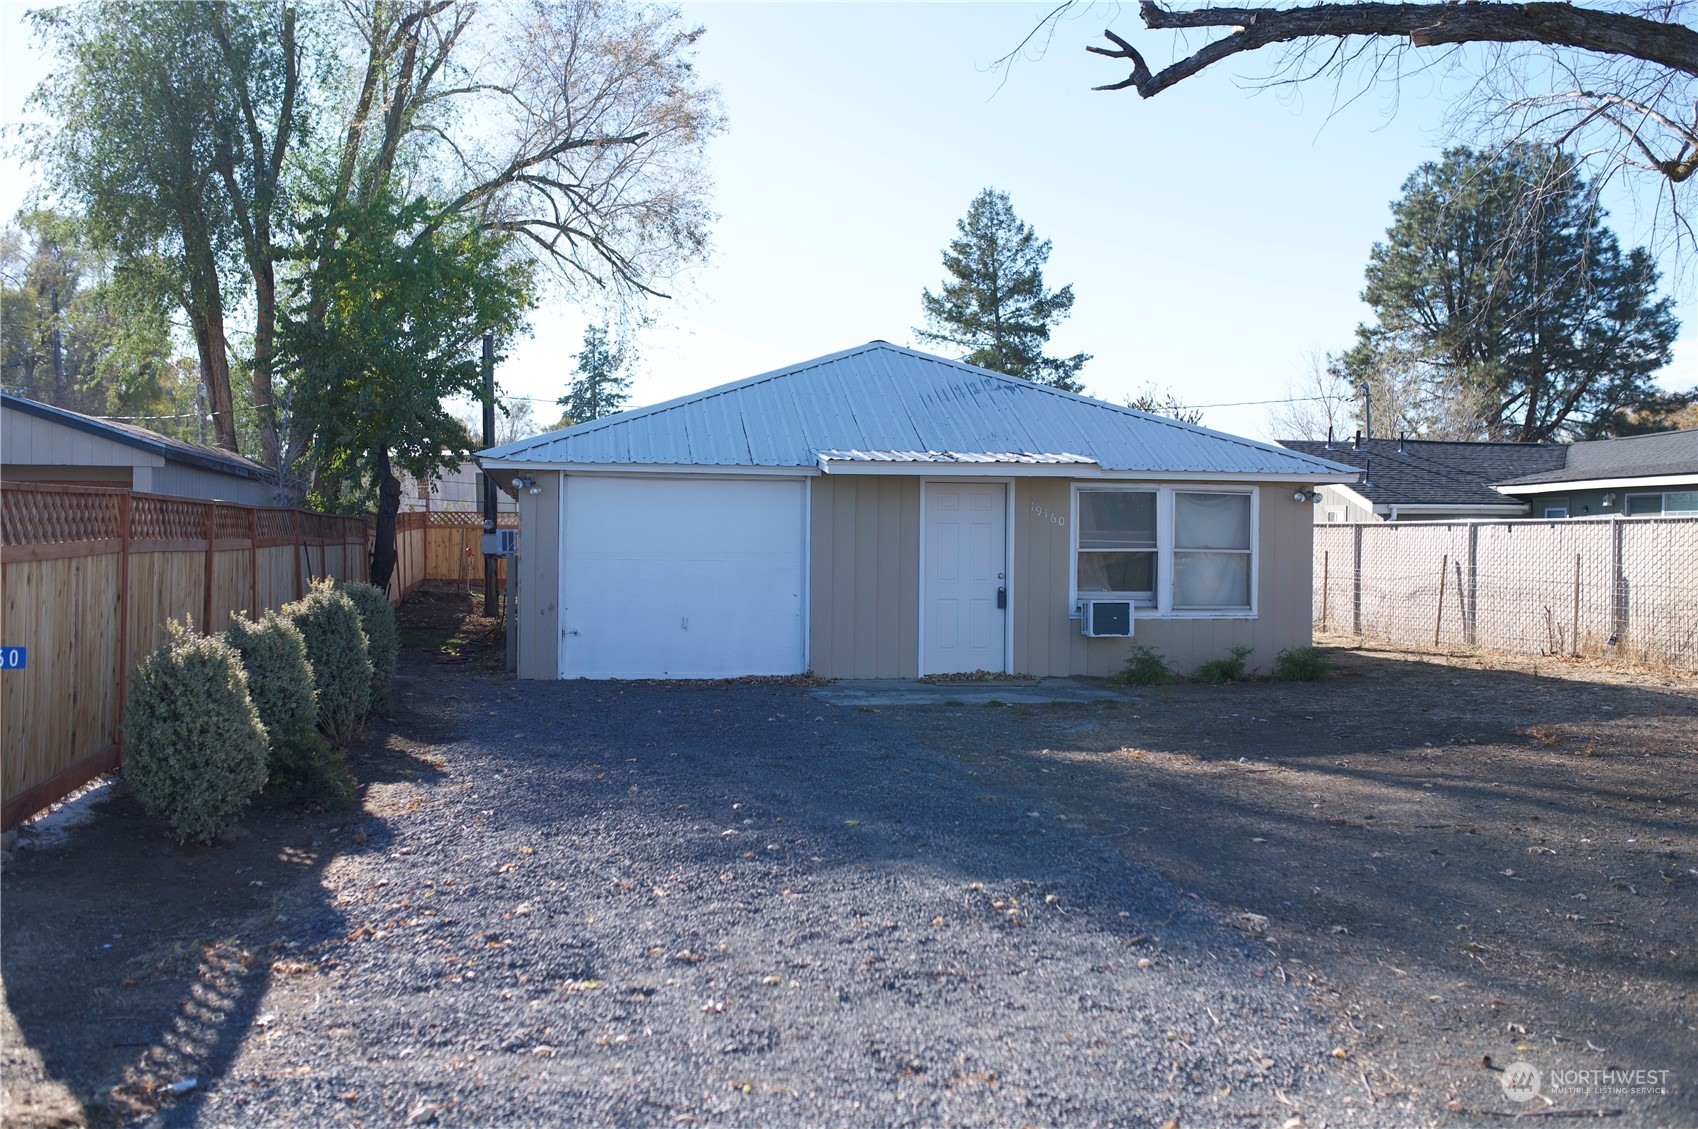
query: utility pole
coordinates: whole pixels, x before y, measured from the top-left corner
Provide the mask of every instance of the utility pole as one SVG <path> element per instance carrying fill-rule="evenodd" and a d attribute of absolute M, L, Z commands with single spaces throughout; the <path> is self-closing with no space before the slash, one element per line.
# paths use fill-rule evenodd
<path fill-rule="evenodd" d="M 493 331 L 486 331 L 483 338 L 482 367 L 484 399 L 483 406 L 483 442 L 485 449 L 495 446 L 494 369 L 494 344 Z M 498 556 L 486 553 L 484 557 L 484 617 L 495 618 L 498 614 Z M 497 488 L 487 469 L 483 475 L 484 497 L 484 533 L 494 535 L 498 529 Z"/>
<path fill-rule="evenodd" d="M 1364 404 L 1364 422 L 1365 438 L 1372 439 L 1372 433 L 1371 388 L 1369 382 L 1365 381 L 1359 386 Z"/>

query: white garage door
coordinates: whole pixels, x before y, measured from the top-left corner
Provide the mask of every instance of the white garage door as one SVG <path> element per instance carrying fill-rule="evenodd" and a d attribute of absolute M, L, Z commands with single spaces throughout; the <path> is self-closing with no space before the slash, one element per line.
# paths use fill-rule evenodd
<path fill-rule="evenodd" d="M 805 481 L 767 478 L 726 479 L 568 475 L 564 493 L 561 672 L 567 678 L 697 678 L 800 673 L 805 669 L 804 588 Z"/>

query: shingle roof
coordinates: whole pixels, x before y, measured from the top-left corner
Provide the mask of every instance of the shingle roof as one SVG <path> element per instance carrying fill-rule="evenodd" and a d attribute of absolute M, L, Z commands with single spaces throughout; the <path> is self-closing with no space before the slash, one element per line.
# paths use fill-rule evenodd
<path fill-rule="evenodd" d="M 975 367 L 877 341 L 679 399 L 483 451 L 479 458 L 490 462 L 549 465 L 679 465 L 741 467 L 815 467 L 825 452 L 922 453 L 934 461 L 1093 462 L 1108 471 L 1348 476 L 1348 471 L 1323 458 L 1241 438 L 1076 395 Z"/>
<path fill-rule="evenodd" d="M 185 442 L 124 422 L 101 419 L 35 401 L 9 393 L 0 393 L 5 407 L 77 430 L 158 455 L 167 459 L 211 470 L 269 482 L 275 475 L 262 465 L 222 449 Z"/>
<path fill-rule="evenodd" d="M 1325 441 L 1281 440 L 1282 446 L 1368 470 L 1368 482 L 1350 484 L 1350 489 L 1376 504 L 1393 505 L 1515 506 L 1519 504 L 1490 487 L 1508 477 L 1562 468 L 1568 448 L 1558 444 L 1537 444 L 1378 439 L 1366 439 L 1357 448 L 1349 439 L 1329 446 Z"/>
<path fill-rule="evenodd" d="M 1509 487 L 1520 485 L 1678 475 L 1698 475 L 1698 428 L 1600 440 L 1576 442 L 1568 447 L 1566 462 L 1554 468 L 1511 478 L 1496 480 L 1497 484 Z"/>

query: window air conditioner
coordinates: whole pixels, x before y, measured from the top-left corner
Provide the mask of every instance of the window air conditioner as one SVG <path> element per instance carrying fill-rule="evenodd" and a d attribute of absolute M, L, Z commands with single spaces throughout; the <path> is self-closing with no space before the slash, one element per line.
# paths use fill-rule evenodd
<path fill-rule="evenodd" d="M 1091 637 L 1130 637 L 1134 634 L 1133 619 L 1133 602 L 1125 600 L 1081 600 L 1081 629 L 1084 636 Z"/>

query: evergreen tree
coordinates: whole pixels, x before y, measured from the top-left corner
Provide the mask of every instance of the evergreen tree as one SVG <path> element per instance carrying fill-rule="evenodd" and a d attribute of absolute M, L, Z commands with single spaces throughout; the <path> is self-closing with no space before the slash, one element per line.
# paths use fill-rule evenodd
<path fill-rule="evenodd" d="M 948 276 L 937 295 L 925 289 L 921 303 L 930 328 L 915 330 L 921 341 L 964 349 L 963 361 L 1076 393 L 1084 388 L 1076 376 L 1091 356 L 1082 352 L 1063 359 L 1042 354 L 1053 327 L 1069 316 L 1074 299 L 1070 285 L 1050 292 L 1045 286 L 1042 271 L 1050 255 L 1051 242 L 1037 239 L 1034 230 L 1015 215 L 1007 194 L 987 188 L 974 199 L 965 218 L 957 222 L 958 236 L 942 254 Z"/>
<path fill-rule="evenodd" d="M 606 327 L 591 324 L 584 330 L 582 351 L 576 355 L 577 365 L 566 394 L 557 401 L 572 423 L 583 423 L 617 413 L 629 399 L 630 377 L 623 372 L 634 359 L 629 350 L 611 343 Z"/>
<path fill-rule="evenodd" d="M 1371 254 L 1363 299 L 1374 309 L 1378 324 L 1359 327 L 1357 344 L 1340 359 L 1351 384 L 1369 383 L 1382 435 L 1396 429 L 1447 437 L 1539 441 L 1605 433 L 1618 413 L 1659 397 L 1650 378 L 1667 363 L 1678 328 L 1670 299 L 1656 297 L 1658 274 L 1647 251 L 1637 248 L 1624 253 L 1603 222 L 1593 189 L 1578 174 L 1570 157 L 1519 144 L 1493 154 L 1458 147 L 1413 172 L 1393 208 L 1394 223 Z"/>

